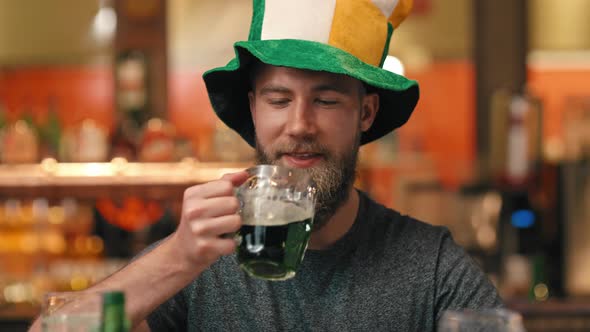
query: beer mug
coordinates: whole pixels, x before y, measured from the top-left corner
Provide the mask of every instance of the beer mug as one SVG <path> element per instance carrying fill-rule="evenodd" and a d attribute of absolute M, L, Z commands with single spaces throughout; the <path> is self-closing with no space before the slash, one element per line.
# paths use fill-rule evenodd
<path fill-rule="evenodd" d="M 240 208 L 239 212 L 243 224 L 237 234 L 237 257 L 240 267 L 252 277 L 267 280 L 285 280 L 294 276 L 306 250 L 312 229 L 315 210 L 316 188 L 309 174 L 302 170 L 285 168 L 280 166 L 268 165 L 258 165 L 247 170 L 250 176 L 244 184 L 237 188 L 236 195 L 240 202 Z"/>

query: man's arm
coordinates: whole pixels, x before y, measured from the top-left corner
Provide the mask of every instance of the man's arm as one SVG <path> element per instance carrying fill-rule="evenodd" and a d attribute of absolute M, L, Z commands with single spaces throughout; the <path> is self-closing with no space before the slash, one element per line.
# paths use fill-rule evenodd
<path fill-rule="evenodd" d="M 222 179 L 187 189 L 184 196 L 181 220 L 177 230 L 153 250 L 138 258 L 116 273 L 88 290 L 98 292 L 113 289 L 123 290 L 126 295 L 126 310 L 134 328 L 142 324 L 146 328 L 145 318 L 161 304 L 173 296 L 198 276 L 221 256 L 233 253 L 235 249 L 234 239 L 221 238 L 221 235 L 237 231 L 241 225 L 240 217 L 236 214 L 239 204 L 233 193 L 235 187 L 247 179 L 247 173 L 241 172 L 224 176 Z M 29 331 L 37 331 L 40 325 L 36 322 Z"/>
<path fill-rule="evenodd" d="M 133 332 L 151 332 L 151 330 L 149 327 L 149 326 L 145 320 L 143 320 L 137 327 L 133 329 Z"/>

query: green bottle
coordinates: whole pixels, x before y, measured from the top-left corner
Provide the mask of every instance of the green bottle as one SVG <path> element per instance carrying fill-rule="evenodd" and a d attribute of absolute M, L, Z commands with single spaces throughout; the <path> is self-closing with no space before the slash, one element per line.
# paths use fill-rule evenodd
<path fill-rule="evenodd" d="M 130 330 L 128 321 L 125 314 L 125 294 L 121 291 L 108 291 L 103 294 L 102 317 L 101 332 L 127 332 Z"/>

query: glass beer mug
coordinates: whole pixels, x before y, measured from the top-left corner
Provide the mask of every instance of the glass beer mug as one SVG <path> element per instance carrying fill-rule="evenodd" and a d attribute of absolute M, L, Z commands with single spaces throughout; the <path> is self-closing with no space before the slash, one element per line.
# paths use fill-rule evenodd
<path fill-rule="evenodd" d="M 237 235 L 237 256 L 240 267 L 252 277 L 268 280 L 285 280 L 294 276 L 299 265 L 303 259 L 311 233 L 315 210 L 316 188 L 308 173 L 302 170 L 292 169 L 271 165 L 258 165 L 247 170 L 250 176 L 246 182 L 237 189 L 236 195 L 240 202 L 240 214 L 243 224 Z"/>
<path fill-rule="evenodd" d="M 53 292 L 44 294 L 41 311 L 41 330 L 44 332 L 92 332 L 99 331 L 101 316 L 101 300 L 100 293 L 86 292 Z"/>

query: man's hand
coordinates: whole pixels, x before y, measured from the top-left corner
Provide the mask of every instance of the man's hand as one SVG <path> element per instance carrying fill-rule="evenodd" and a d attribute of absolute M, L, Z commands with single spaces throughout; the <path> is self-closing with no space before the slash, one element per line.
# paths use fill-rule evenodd
<path fill-rule="evenodd" d="M 236 245 L 234 240 L 220 237 L 224 234 L 238 231 L 242 224 L 241 217 L 237 214 L 239 207 L 239 202 L 234 193 L 234 189 L 245 181 L 249 175 L 244 171 L 237 173 L 227 174 L 218 180 L 188 188 L 184 194 L 181 220 L 177 230 L 170 239 L 180 251 L 180 257 L 171 257 L 171 259 L 179 258 L 186 264 L 193 267 L 193 271 L 203 271 L 216 261 L 221 256 L 233 253 Z"/>

